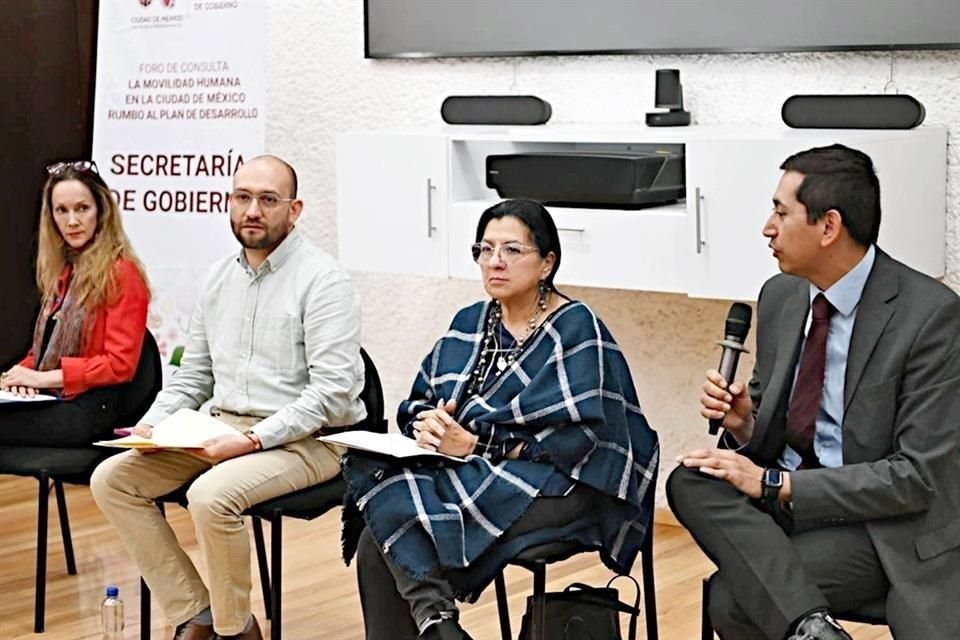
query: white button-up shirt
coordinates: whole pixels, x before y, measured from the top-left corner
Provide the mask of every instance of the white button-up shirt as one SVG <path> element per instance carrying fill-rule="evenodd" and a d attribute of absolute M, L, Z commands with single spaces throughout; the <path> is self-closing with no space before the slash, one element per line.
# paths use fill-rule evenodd
<path fill-rule="evenodd" d="M 211 397 L 214 406 L 233 413 L 265 418 L 252 429 L 265 449 L 300 439 L 323 427 L 348 426 L 365 418 L 366 410 L 359 398 L 365 376 L 360 355 L 360 300 L 346 272 L 341 269 L 333 257 L 312 244 L 295 228 L 255 271 L 250 267 L 243 252 L 215 263 L 208 272 L 191 321 L 181 365 L 141 422 L 151 426 L 182 407 L 197 409 Z"/>

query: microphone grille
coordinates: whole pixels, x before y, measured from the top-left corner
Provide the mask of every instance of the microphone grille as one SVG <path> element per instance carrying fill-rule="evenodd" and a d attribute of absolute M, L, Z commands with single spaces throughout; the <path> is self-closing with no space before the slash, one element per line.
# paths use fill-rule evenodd
<path fill-rule="evenodd" d="M 738 337 L 741 342 L 746 339 L 750 329 L 752 317 L 752 308 L 747 304 L 738 302 L 731 305 L 725 324 L 725 335 Z"/>

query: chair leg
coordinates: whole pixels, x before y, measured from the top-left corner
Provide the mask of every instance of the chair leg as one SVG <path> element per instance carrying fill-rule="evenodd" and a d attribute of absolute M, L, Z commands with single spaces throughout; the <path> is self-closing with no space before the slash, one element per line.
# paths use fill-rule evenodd
<path fill-rule="evenodd" d="M 267 619 L 272 619 L 272 614 L 269 567 L 268 566 L 262 523 L 259 517 L 251 516 L 252 521 L 259 574 L 265 612 Z"/>
<path fill-rule="evenodd" d="M 701 640 L 713 640 L 714 638 L 712 623 L 709 616 L 709 580 L 704 580 L 702 584 L 701 626 Z"/>
<path fill-rule="evenodd" d="M 509 615 L 509 606 L 506 593 L 504 576 L 502 570 L 497 576 L 495 580 L 495 585 L 499 620 L 501 635 L 501 640 L 512 640 L 512 636 Z"/>
<path fill-rule="evenodd" d="M 271 566 L 272 570 L 271 583 L 271 640 L 281 640 L 281 631 L 282 611 L 281 602 L 282 548 L 282 513 L 274 512 L 271 518 Z"/>
<path fill-rule="evenodd" d="M 45 471 L 41 471 L 38 477 L 39 484 L 38 501 L 38 523 L 35 589 L 35 612 L 34 633 L 40 633 L 44 631 L 45 608 L 46 565 L 49 477 Z"/>
<path fill-rule="evenodd" d="M 653 529 L 651 528 L 641 551 L 641 562 L 644 602 L 646 611 L 645 620 L 647 636 L 647 640 L 658 640 L 658 626 L 655 581 L 653 566 Z"/>
<path fill-rule="evenodd" d="M 150 640 L 151 630 L 151 593 L 149 588 L 142 577 L 140 579 L 140 640 Z"/>
<path fill-rule="evenodd" d="M 65 556 L 67 571 L 69 575 L 76 575 L 77 572 L 67 509 L 63 484 L 60 480 L 54 478 L 54 487 L 57 501 L 58 515 L 60 523 L 61 533 Z"/>
<path fill-rule="evenodd" d="M 530 636 L 531 640 L 547 640 L 546 631 L 545 582 L 545 576 L 546 564 L 543 560 L 539 559 L 534 562 L 533 573 L 533 608 L 531 624 L 531 632 Z"/>

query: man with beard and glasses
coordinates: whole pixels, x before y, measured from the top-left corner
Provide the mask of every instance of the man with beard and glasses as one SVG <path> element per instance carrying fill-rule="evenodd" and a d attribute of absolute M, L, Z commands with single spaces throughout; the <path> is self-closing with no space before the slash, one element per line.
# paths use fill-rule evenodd
<path fill-rule="evenodd" d="M 181 366 L 134 431 L 148 437 L 152 426 L 181 408 L 197 409 L 210 399 L 211 414 L 236 429 L 236 433 L 208 440 L 202 450 L 129 451 L 106 460 L 95 471 L 90 484 L 99 507 L 118 531 L 172 626 L 177 640 L 225 638 L 260 639 L 262 635 L 250 608 L 251 576 L 249 542 L 240 514 L 252 505 L 326 480 L 338 474 L 341 451 L 312 437 L 320 430 L 357 424 L 366 414 L 359 396 L 365 379 L 359 344 L 360 318 L 359 298 L 349 278 L 332 257 L 314 246 L 294 227 L 304 205 L 297 197 L 297 173 L 285 162 L 273 156 L 259 156 L 235 172 L 229 222 L 243 250 L 216 263 L 207 274 L 193 315 Z M 153 500 L 193 480 L 186 497 L 208 573 L 206 585 L 155 505 Z"/>

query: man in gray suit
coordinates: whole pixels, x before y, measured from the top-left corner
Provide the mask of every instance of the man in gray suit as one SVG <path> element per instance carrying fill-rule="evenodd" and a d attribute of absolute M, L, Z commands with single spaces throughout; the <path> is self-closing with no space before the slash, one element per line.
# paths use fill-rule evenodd
<path fill-rule="evenodd" d="M 715 371 L 708 371 L 700 402 L 703 417 L 722 419 L 725 431 L 718 448 L 686 452 L 667 482 L 670 507 L 719 569 L 710 580 L 709 605 L 713 625 L 724 640 L 841 640 L 850 638 L 829 612 L 848 612 L 871 602 L 882 602 L 894 637 L 910 640 L 960 639 L 960 610 L 955 601 L 960 569 L 960 299 L 945 286 L 890 258 L 875 246 L 880 222 L 879 184 L 870 158 L 859 151 L 836 145 L 805 151 L 788 158 L 774 198 L 774 209 L 763 230 L 783 273 L 766 282 L 759 296 L 756 365 L 749 385 L 726 381 Z"/>

